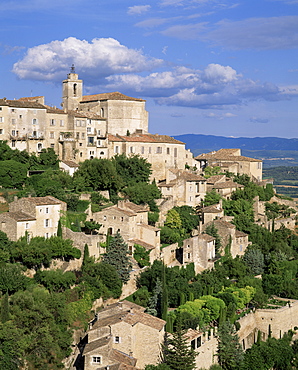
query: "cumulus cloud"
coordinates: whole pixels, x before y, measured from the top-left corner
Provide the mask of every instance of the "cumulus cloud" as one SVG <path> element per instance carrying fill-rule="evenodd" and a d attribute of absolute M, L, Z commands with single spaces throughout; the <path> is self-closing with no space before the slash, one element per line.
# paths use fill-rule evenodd
<path fill-rule="evenodd" d="M 224 66 L 217 64 L 209 64 L 205 70 L 204 71 L 202 76 L 203 80 L 207 81 L 207 82 L 215 84 L 232 82 L 238 78 L 237 72 L 232 68 L 229 66 Z"/>
<path fill-rule="evenodd" d="M 95 78 L 102 79 L 108 76 L 119 73 L 135 73 L 144 71 L 148 71 L 163 64 L 162 60 L 145 56 L 142 51 L 128 48 L 112 38 L 103 38 L 93 39 L 90 43 L 85 40 L 80 40 L 73 37 L 70 37 L 62 41 L 53 41 L 47 44 L 39 45 L 29 49 L 23 59 L 14 64 L 13 71 L 19 78 L 24 79 L 38 80 L 59 81 L 65 76 L 65 72 L 69 70 L 69 66 L 74 64 L 76 68 L 82 72 L 85 80 L 90 81 Z"/>
<path fill-rule="evenodd" d="M 211 41 L 217 45 L 222 45 L 234 49 L 283 49 L 298 48 L 298 16 L 281 16 L 279 17 L 257 18 L 251 18 L 244 20 L 234 22 L 226 20 L 217 23 L 217 28 L 205 35 L 205 39 Z"/>
<path fill-rule="evenodd" d="M 232 113 L 227 112 L 227 113 L 220 114 L 212 112 L 208 113 L 203 114 L 204 118 L 210 118 L 220 120 L 222 120 L 226 118 L 231 118 L 236 117 L 238 116 Z"/>
<path fill-rule="evenodd" d="M 135 6 L 129 7 L 127 13 L 130 15 L 139 15 L 145 13 L 150 10 L 151 6 L 149 5 L 137 5 Z"/>

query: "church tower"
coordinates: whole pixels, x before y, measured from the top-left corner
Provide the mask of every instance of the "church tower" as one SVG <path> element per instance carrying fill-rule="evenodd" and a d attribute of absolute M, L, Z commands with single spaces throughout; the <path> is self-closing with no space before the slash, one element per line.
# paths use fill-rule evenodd
<path fill-rule="evenodd" d="M 75 69 L 73 64 L 70 71 L 71 72 L 67 75 L 67 79 L 63 81 L 63 101 L 62 106 L 65 112 L 66 111 L 71 110 L 75 110 L 79 107 L 79 103 L 82 99 L 82 95 L 83 85 L 83 81 L 78 79 L 78 74 L 75 73 Z"/>

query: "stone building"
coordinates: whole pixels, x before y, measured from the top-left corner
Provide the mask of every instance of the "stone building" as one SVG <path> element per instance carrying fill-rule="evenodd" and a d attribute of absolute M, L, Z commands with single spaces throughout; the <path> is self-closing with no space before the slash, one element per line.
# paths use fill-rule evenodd
<path fill-rule="evenodd" d="M 221 149 L 219 150 L 208 153 L 204 153 L 196 157 L 195 160 L 199 162 L 198 168 L 204 169 L 207 166 L 219 166 L 223 172 L 230 172 L 236 174 L 246 174 L 254 181 L 258 182 L 262 181 L 262 161 L 260 160 L 242 156 L 240 149 Z"/>
<path fill-rule="evenodd" d="M 208 225 L 214 224 L 215 228 L 216 228 L 221 240 L 221 248 L 220 252 L 223 256 L 226 246 L 230 246 L 230 253 L 234 259 L 237 255 L 241 256 L 244 255 L 245 251 L 247 247 L 250 243 L 248 240 L 248 235 L 244 233 L 237 230 L 236 229 L 235 225 L 222 219 L 216 219 L 206 224 L 202 224 L 202 230 L 205 230 Z"/>
<path fill-rule="evenodd" d="M 161 259 L 163 260 L 164 264 L 170 267 L 175 266 L 185 266 L 193 262 L 196 274 L 201 272 L 206 269 L 214 268 L 215 250 L 215 238 L 206 234 L 200 234 L 190 238 L 183 240 L 183 244 L 180 248 L 177 243 L 164 247 L 161 252 Z"/>
<path fill-rule="evenodd" d="M 58 222 L 61 215 L 61 211 L 66 211 L 66 203 L 59 200 L 51 196 L 47 196 L 45 197 L 34 197 L 15 199 L 9 206 L 9 212 L 0 214 L 0 225 L 1 231 L 5 232 L 10 240 L 15 241 L 26 234 L 30 237 L 42 236 L 46 238 L 57 235 Z"/>
<path fill-rule="evenodd" d="M 91 323 L 84 340 L 86 344 L 83 349 L 82 353 L 84 361 L 84 370 L 90 370 L 92 369 L 97 370 L 99 366 L 106 368 L 113 365 L 117 362 L 114 351 L 117 351 L 123 355 L 122 362 L 130 360 L 130 366 L 135 366 L 139 369 L 143 369 L 148 364 L 156 365 L 159 361 L 160 352 L 164 337 L 164 329 L 165 321 L 145 313 L 145 308 L 127 301 L 123 301 L 111 305 L 97 313 L 95 320 Z"/>
<path fill-rule="evenodd" d="M 98 158 L 111 158 L 118 154 L 137 154 L 147 159 L 152 165 L 152 179 L 161 180 L 165 179 L 167 168 L 174 168 L 184 169 L 185 165 L 190 166 L 195 165 L 192 153 L 185 149 L 185 144 L 166 135 L 153 135 L 148 133 L 148 113 L 145 108 L 145 100 L 126 96 L 118 92 L 107 93 L 83 96 L 83 83 L 73 69 L 67 76 L 67 79 L 63 81 L 63 109 L 48 106 L 44 104 L 44 96 L 32 97 L 15 100 L 0 99 L 0 140 L 6 140 L 11 148 L 28 151 L 30 153 L 39 153 L 46 148 L 54 149 L 60 160 L 81 162 L 87 159 Z"/>
<path fill-rule="evenodd" d="M 165 181 L 160 181 L 157 185 L 161 191 L 163 198 L 172 198 L 172 202 L 174 206 L 178 206 L 187 205 L 193 207 L 199 205 L 204 198 L 206 194 L 207 188 L 207 180 L 203 177 L 191 171 L 185 170 L 181 170 L 172 168 L 167 171 Z"/>
<path fill-rule="evenodd" d="M 153 262 L 154 260 L 159 258 L 160 252 L 160 229 L 150 225 L 148 225 L 148 207 L 140 206 L 128 201 L 119 201 L 118 204 L 106 208 L 101 211 L 93 213 L 88 216 L 88 219 L 93 220 L 102 225 L 99 231 L 100 234 L 105 235 L 109 234 L 114 236 L 118 232 L 120 233 L 124 240 L 128 245 L 130 253 L 132 256 L 134 252 L 134 245 L 137 244 L 145 247 L 145 249 L 150 251 L 150 262 Z"/>

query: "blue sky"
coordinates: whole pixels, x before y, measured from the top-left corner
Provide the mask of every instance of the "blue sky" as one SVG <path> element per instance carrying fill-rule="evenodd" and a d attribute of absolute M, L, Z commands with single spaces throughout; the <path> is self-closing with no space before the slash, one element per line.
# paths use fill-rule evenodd
<path fill-rule="evenodd" d="M 155 1 L 137 0 L 133 1 L 83 0 L 8 0 L 1 3 L 0 24 L 0 69 L 1 73 L 0 96 L 12 99 L 27 96 L 45 95 L 47 105 L 60 106 L 62 92 L 61 83 L 74 63 L 77 72 L 84 81 L 84 94 L 119 91 L 130 96 L 146 99 L 149 113 L 149 128 L 151 133 L 175 135 L 190 133 L 196 133 L 239 137 L 274 136 L 290 138 L 298 137 L 297 121 L 298 89 L 298 0 L 163 0 Z"/>

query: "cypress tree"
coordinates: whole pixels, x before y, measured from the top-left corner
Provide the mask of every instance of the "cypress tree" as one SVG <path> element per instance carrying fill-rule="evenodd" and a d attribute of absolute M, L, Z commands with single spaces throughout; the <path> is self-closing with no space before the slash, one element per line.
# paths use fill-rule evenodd
<path fill-rule="evenodd" d="M 8 292 L 5 292 L 7 293 L 3 296 L 1 304 L 1 321 L 3 324 L 8 321 L 10 317 L 9 312 L 9 305 L 8 296 Z"/>
<path fill-rule="evenodd" d="M 62 228 L 61 221 L 60 218 L 58 222 L 57 235 L 58 237 L 62 237 Z"/>
<path fill-rule="evenodd" d="M 163 352 L 163 362 L 167 364 L 172 370 L 192 370 L 196 368 L 196 361 L 195 363 L 196 354 L 194 350 L 189 346 L 185 337 L 185 332 L 181 326 L 181 320 L 182 319 L 178 318 L 177 329 L 175 333 L 170 337 L 165 337 L 165 341 L 162 348 Z"/>
<path fill-rule="evenodd" d="M 166 282 L 166 267 L 163 263 L 162 276 L 162 319 L 166 321 L 167 320 L 168 302 L 168 292 Z"/>
<path fill-rule="evenodd" d="M 115 267 L 118 274 L 121 280 L 125 283 L 129 280 L 131 267 L 132 267 L 128 253 L 128 247 L 118 231 L 109 244 L 107 252 L 104 256 L 103 261 Z"/>

